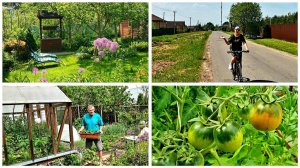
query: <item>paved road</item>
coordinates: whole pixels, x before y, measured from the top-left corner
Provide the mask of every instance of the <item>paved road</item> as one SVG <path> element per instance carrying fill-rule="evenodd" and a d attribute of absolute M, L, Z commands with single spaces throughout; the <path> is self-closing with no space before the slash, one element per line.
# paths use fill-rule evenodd
<path fill-rule="evenodd" d="M 297 64 L 298 60 L 295 56 L 260 45 L 247 41 L 250 53 L 243 53 L 243 76 L 250 79 L 250 81 L 257 80 L 268 80 L 278 82 L 297 82 Z M 212 32 L 209 41 L 210 48 L 209 50 L 212 63 L 212 67 L 213 79 L 214 82 L 233 82 L 231 73 L 228 69 L 228 65 L 231 59 L 231 55 L 226 53 L 230 47 L 225 44 L 224 40 L 219 38 L 222 35 L 228 38 L 229 36 L 222 32 Z"/>

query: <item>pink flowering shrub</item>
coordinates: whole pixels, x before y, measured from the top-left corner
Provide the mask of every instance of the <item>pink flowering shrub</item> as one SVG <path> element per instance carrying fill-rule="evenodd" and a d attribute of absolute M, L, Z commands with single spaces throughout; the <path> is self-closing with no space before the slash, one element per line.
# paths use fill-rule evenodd
<path fill-rule="evenodd" d="M 106 56 L 105 51 L 108 51 L 112 53 L 116 53 L 116 52 L 119 47 L 119 46 L 117 42 L 113 42 L 108 39 L 104 37 L 105 38 L 97 38 L 94 42 L 94 47 L 97 48 L 98 52 L 98 55 L 102 57 Z"/>

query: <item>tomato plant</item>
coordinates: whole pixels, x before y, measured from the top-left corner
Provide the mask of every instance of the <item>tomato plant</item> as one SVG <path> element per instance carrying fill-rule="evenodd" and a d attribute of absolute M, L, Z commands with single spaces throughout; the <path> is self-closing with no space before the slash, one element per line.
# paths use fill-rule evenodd
<path fill-rule="evenodd" d="M 297 165 L 298 150 L 298 145 L 297 141 L 298 135 L 297 129 L 298 119 L 298 94 L 296 85 L 292 87 L 284 86 L 217 86 L 158 86 L 153 87 L 152 98 L 153 107 L 152 120 L 152 165 L 227 165 L 231 166 L 236 165 Z"/>

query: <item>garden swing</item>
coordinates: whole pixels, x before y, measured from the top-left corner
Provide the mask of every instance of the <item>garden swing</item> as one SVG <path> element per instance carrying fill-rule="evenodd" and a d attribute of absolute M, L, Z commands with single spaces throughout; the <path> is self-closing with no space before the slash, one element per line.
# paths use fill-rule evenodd
<path fill-rule="evenodd" d="M 68 155 L 78 153 L 78 151 L 74 149 L 74 144 L 72 116 L 72 111 L 71 107 L 72 103 L 70 99 L 57 87 L 53 87 L 47 86 L 48 87 L 35 86 L 31 87 L 19 86 L 4 86 L 3 89 L 3 113 L 2 115 L 11 113 L 15 114 L 15 105 L 23 105 L 25 109 L 17 114 L 23 114 L 27 119 L 29 139 L 29 152 L 31 160 L 12 165 L 14 166 L 29 165 L 35 165 L 41 163 L 50 161 Z M 51 130 L 51 139 L 53 154 L 45 157 L 39 158 L 35 158 L 33 147 L 33 124 L 35 123 L 34 118 L 35 113 L 37 114 L 38 118 L 42 119 L 41 111 L 45 112 L 45 120 L 47 128 Z M 68 117 L 69 123 L 70 150 L 58 153 L 58 147 L 60 144 L 61 139 L 64 125 Z M 5 129 L 3 124 L 2 131 L 3 140 L 4 158 L 5 158 L 4 165 L 8 165 L 8 151 L 7 146 Z M 65 107 L 63 117 L 59 131 L 57 129 L 57 120 L 56 107 Z M 7 106 L 13 106 L 13 110 L 8 110 Z M 36 108 L 34 110 L 34 104 Z"/>

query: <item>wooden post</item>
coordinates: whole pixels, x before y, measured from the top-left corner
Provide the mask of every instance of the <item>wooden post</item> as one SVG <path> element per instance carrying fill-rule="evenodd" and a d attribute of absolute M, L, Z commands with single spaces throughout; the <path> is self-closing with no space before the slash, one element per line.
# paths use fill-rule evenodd
<path fill-rule="evenodd" d="M 42 118 L 41 113 L 41 109 L 39 104 L 36 105 L 37 110 L 37 114 L 38 118 L 42 119 L 40 118 Z"/>
<path fill-rule="evenodd" d="M 15 106 L 14 104 L 13 111 L 13 122 L 15 122 L 14 112 L 15 110 Z"/>
<path fill-rule="evenodd" d="M 22 113 L 22 116 L 25 117 L 25 111 L 26 113 L 25 109 L 26 111 L 26 106 L 24 105 Z"/>
<path fill-rule="evenodd" d="M 56 142 L 56 134 L 55 134 L 57 131 L 56 132 L 57 128 L 55 121 L 55 115 L 53 109 L 53 105 L 51 104 L 49 104 L 49 108 L 51 127 L 52 142 L 53 150 L 53 154 L 55 154 L 56 155 L 58 151 L 57 145 Z"/>
<path fill-rule="evenodd" d="M 40 39 L 42 39 L 42 20 L 43 19 L 39 18 L 40 28 Z"/>
<path fill-rule="evenodd" d="M 58 133 L 57 128 L 57 114 L 56 107 L 52 106 L 53 110 L 52 113 L 53 111 L 54 118 L 54 122 L 53 120 L 55 127 L 55 132 L 54 132 L 57 138 Z"/>
<path fill-rule="evenodd" d="M 62 40 L 62 18 L 58 19 L 60 20 L 60 37 Z"/>
<path fill-rule="evenodd" d="M 71 103 L 68 103 L 67 105 L 69 116 L 69 129 L 70 143 L 70 147 L 73 151 L 74 147 L 74 142 L 73 131 L 73 127 L 72 114 Z"/>
<path fill-rule="evenodd" d="M 5 159 L 5 163 L 4 161 L 5 165 L 8 165 L 8 154 L 6 142 L 6 137 L 4 127 L 3 121 L 2 123 L 2 129 L 3 143 L 4 153 Z"/>
<path fill-rule="evenodd" d="M 50 118 L 49 115 L 50 117 L 49 112 L 49 105 L 48 104 L 44 104 L 45 111 L 46 123 L 48 128 L 50 128 Z"/>
<path fill-rule="evenodd" d="M 31 109 L 32 105 L 26 104 L 25 107 L 26 105 L 27 118 L 28 124 L 29 138 L 30 152 L 31 160 L 34 160 L 35 159 L 34 154 L 33 146 L 32 135 L 32 111 L 31 112 L 32 108 Z"/>
<path fill-rule="evenodd" d="M 33 105 L 31 104 L 30 103 L 29 107 L 32 114 L 31 119 L 32 124 L 34 125 L 35 122 L 34 117 Z"/>
<path fill-rule="evenodd" d="M 64 111 L 64 115 L 63 118 L 60 128 L 58 135 L 57 145 L 59 146 L 61 138 L 62 133 L 63 131 L 64 125 L 67 118 L 68 111 L 68 107 L 66 107 Z"/>

